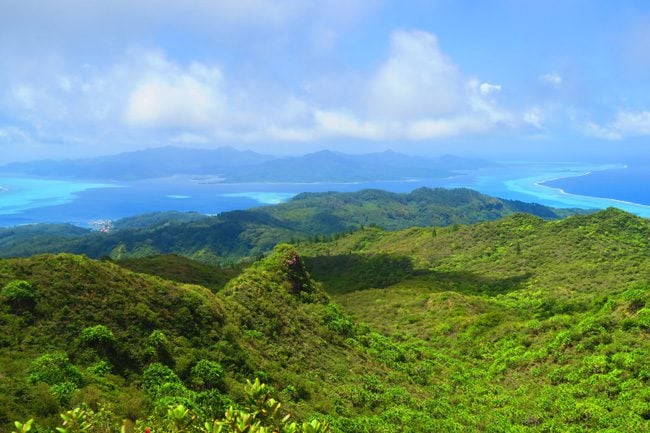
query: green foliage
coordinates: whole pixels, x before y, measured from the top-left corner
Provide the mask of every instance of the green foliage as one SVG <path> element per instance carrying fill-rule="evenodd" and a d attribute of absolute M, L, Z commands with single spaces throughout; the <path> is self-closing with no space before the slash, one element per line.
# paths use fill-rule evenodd
<path fill-rule="evenodd" d="M 26 433 L 30 431 L 31 431 L 32 425 L 34 421 L 34 419 L 30 419 L 24 423 L 18 422 L 20 421 L 15 421 L 14 423 L 16 430 L 11 433 Z"/>
<path fill-rule="evenodd" d="M 57 427 L 56 431 L 60 433 L 82 433 L 91 431 L 92 425 L 90 420 L 92 413 L 78 407 L 59 415 L 63 419 L 62 427 Z"/>
<path fill-rule="evenodd" d="M 80 339 L 83 344 L 93 346 L 102 346 L 111 345 L 115 342 L 115 338 L 111 330 L 104 325 L 96 325 L 94 326 L 85 328 L 81 331 L 80 335 Z"/>
<path fill-rule="evenodd" d="M 225 374 L 223 367 L 218 362 L 202 359 L 192 368 L 191 375 L 193 380 L 196 385 L 203 389 L 210 388 L 218 388 L 223 386 L 223 381 Z"/>
<path fill-rule="evenodd" d="M 111 373 L 112 368 L 110 364 L 104 360 L 100 360 L 96 363 L 91 365 L 87 368 L 88 372 L 100 377 L 104 377 Z"/>
<path fill-rule="evenodd" d="M 343 313 L 339 306 L 335 304 L 327 304 L 327 312 L 324 318 L 324 322 L 327 328 L 345 338 L 353 337 L 356 331 L 354 322 L 351 317 Z"/>
<path fill-rule="evenodd" d="M 227 265 L 256 258 L 271 251 L 278 243 L 310 239 L 316 241 L 335 240 L 344 234 L 364 226 L 396 230 L 417 226 L 451 226 L 458 230 L 461 225 L 496 219 L 518 212 L 526 212 L 547 219 L 555 219 L 580 211 L 555 209 L 544 206 L 490 197 L 468 189 L 421 188 L 409 193 L 393 193 L 377 190 L 366 190 L 348 193 L 333 192 L 300 194 L 286 203 L 243 211 L 224 212 L 215 217 L 166 214 L 144 215 L 116 223 L 116 227 L 123 227 L 112 233 L 89 233 L 77 236 L 42 236 L 38 232 L 8 240 L 1 250 L 4 257 L 29 255 L 46 252 L 69 252 L 97 258 L 110 257 L 139 272 L 147 272 L 177 281 L 203 284 L 218 291 L 225 283 L 225 278 L 235 277 L 225 267 L 210 274 L 210 269 L 178 258 L 174 253 L 211 265 Z M 160 258 L 144 259 L 162 254 Z"/>
<path fill-rule="evenodd" d="M 290 422 L 291 416 L 283 412 L 281 403 L 271 398 L 268 390 L 265 384 L 260 383 L 258 378 L 252 384 L 249 380 L 245 389 L 246 395 L 246 407 L 242 411 L 231 408 L 227 410 L 223 419 L 205 423 L 205 433 L 269 433 L 273 432 L 282 433 L 325 433 L 329 431 L 329 424 L 314 420 L 299 425 L 295 422 Z"/>
<path fill-rule="evenodd" d="M 243 265 L 231 266 L 219 266 L 215 264 L 219 262 L 219 257 L 207 258 L 207 252 L 202 250 L 202 254 L 192 254 L 192 260 L 178 255 L 163 255 L 123 259 L 116 261 L 119 265 L 137 272 L 160 276 L 165 279 L 184 283 L 199 284 L 209 288 L 216 292 L 222 289 L 228 281 L 241 273 Z"/>
<path fill-rule="evenodd" d="M 308 422 L 298 423 L 291 420 L 291 416 L 282 409 L 281 403 L 271 398 L 268 388 L 257 379 L 252 384 L 249 380 L 244 388 L 245 400 L 243 408 L 237 409 L 232 406 L 220 417 L 207 420 L 183 404 L 170 405 L 161 417 L 150 418 L 143 424 L 147 427 L 135 431 L 163 431 L 171 433 L 195 432 L 202 433 L 328 433 L 329 424 L 315 419 Z M 126 419 L 120 427 L 114 413 L 103 405 L 98 412 L 84 407 L 77 407 L 60 414 L 63 423 L 54 430 L 60 433 L 68 433 L 134 431 Z M 25 423 L 15 422 L 16 433 L 25 433 L 31 431 L 34 421 L 32 418 Z"/>
<path fill-rule="evenodd" d="M 160 396 L 165 390 L 165 389 L 175 385 L 182 386 L 182 382 L 171 368 L 159 363 L 153 363 L 146 368 L 143 373 L 143 387 L 145 391 L 154 397 Z"/>
<path fill-rule="evenodd" d="M 21 310 L 32 309 L 36 303 L 36 291 L 28 281 L 22 280 L 15 280 L 5 284 L 0 293 L 0 295 L 4 301 L 9 304 L 15 309 L 20 311 Z"/>
<path fill-rule="evenodd" d="M 85 412 L 92 431 L 116 433 L 123 418 L 135 420 L 136 433 L 149 426 L 154 431 L 318 431 L 319 425 L 304 420 L 326 419 L 332 432 L 513 431 L 650 431 L 650 339 L 650 228 L 648 221 L 612 210 L 553 222 L 520 214 L 495 222 L 434 229 L 413 228 L 393 233 L 373 227 L 315 244 L 285 245 L 244 270 L 219 292 L 134 273 L 112 264 L 69 255 L 0 260 L 0 284 L 27 279 L 38 289 L 38 302 L 29 314 L 17 315 L 5 304 L 0 310 L 0 417 L 4 420 L 35 418 L 33 430 L 52 431 L 58 413 L 78 404 Z M 80 330 L 103 336 L 99 323 L 112 333 L 111 350 L 104 353 L 85 341 L 106 341 L 99 337 L 82 340 Z M 268 385 L 243 383 L 258 373 Z M 3 424 L 1 428 L 10 432 L 14 425 Z M 295 418 L 283 421 L 289 411 Z"/>
<path fill-rule="evenodd" d="M 78 390 L 82 382 L 83 378 L 79 369 L 69 361 L 67 354 L 63 353 L 52 353 L 43 355 L 32 362 L 29 374 L 29 381 L 34 384 L 41 382 L 51 385 L 49 390 L 58 403 L 62 405 L 67 405 L 70 401 L 74 392 Z"/>
<path fill-rule="evenodd" d="M 82 380 L 82 376 L 78 368 L 71 363 L 66 353 L 56 353 L 46 354 L 41 356 L 32 362 L 30 370 L 29 379 L 32 383 L 44 382 L 50 385 L 54 385 L 66 383 L 71 383 L 78 386 Z"/>

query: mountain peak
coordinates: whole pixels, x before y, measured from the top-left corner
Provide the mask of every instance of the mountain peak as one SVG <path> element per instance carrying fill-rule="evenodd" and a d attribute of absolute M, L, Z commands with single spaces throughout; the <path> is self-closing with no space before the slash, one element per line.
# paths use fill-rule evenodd
<path fill-rule="evenodd" d="M 311 279 L 300 256 L 294 247 L 288 244 L 278 244 L 269 255 L 246 270 L 228 285 L 226 293 L 242 300 L 250 296 L 254 299 L 263 296 L 271 296 L 275 299 L 291 302 L 291 298 L 297 297 L 303 300 L 311 301 L 316 300 L 311 295 L 323 295 Z M 260 275 L 264 276 L 265 283 L 260 283 Z"/>

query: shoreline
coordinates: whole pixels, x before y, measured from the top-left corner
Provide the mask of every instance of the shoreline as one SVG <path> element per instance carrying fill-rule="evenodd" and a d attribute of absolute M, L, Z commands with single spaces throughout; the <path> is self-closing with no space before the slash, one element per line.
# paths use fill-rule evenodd
<path fill-rule="evenodd" d="M 85 215 L 97 211 L 90 219 L 95 219 L 109 209 L 104 200 L 114 200 L 123 193 L 119 192 L 104 195 L 102 189 L 126 188 L 124 202 L 129 203 L 127 207 L 116 212 L 113 218 L 125 217 L 142 213 L 175 209 L 183 211 L 191 210 L 207 214 L 219 213 L 226 210 L 243 209 L 281 203 L 302 192 L 318 192 L 335 191 L 348 192 L 363 189 L 377 189 L 395 192 L 411 192 L 419 187 L 438 188 L 468 188 L 491 196 L 561 208 L 604 209 L 608 207 L 616 207 L 645 218 L 650 218 L 650 205 L 614 198 L 575 194 L 558 187 L 548 185 L 550 181 L 590 175 L 596 172 L 628 168 L 623 164 L 540 163 L 532 166 L 515 164 L 495 170 L 478 170 L 472 173 L 443 178 L 434 178 L 426 180 L 412 179 L 372 182 L 266 182 L 218 183 L 211 187 L 193 182 L 186 177 L 171 178 L 160 178 L 155 181 L 109 184 L 95 184 L 60 181 L 53 182 L 36 178 L 11 178 L 15 182 L 0 207 L 0 226 L 9 226 L 17 223 L 60 222 L 61 218 L 53 220 L 39 209 L 55 206 L 63 206 L 62 211 L 67 212 L 65 221 L 84 226 Z M 71 203 L 80 197 L 91 200 L 83 202 L 84 212 L 76 211 Z M 152 207 L 135 200 L 144 192 L 152 199 Z M 6 185 L 10 178 L 1 178 L 2 184 Z M 133 207 L 138 212 L 125 212 Z"/>
<path fill-rule="evenodd" d="M 650 204 L 644 204 L 616 198 L 579 194 L 568 192 L 564 188 L 547 185 L 548 182 L 579 177 L 587 176 L 597 171 L 606 171 L 618 169 L 627 169 L 629 165 L 624 165 L 619 168 L 610 168 L 599 170 L 592 170 L 582 173 L 570 176 L 562 176 L 549 179 L 546 179 L 534 182 L 535 186 L 541 187 L 556 191 L 563 195 L 579 199 L 596 200 L 600 200 L 623 204 L 628 206 L 639 207 L 645 209 L 650 209 Z M 599 209 L 599 206 L 594 208 Z"/>

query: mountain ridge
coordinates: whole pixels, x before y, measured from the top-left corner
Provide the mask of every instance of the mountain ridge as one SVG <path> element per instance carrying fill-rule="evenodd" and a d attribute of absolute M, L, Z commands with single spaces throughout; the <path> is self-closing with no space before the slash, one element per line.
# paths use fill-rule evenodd
<path fill-rule="evenodd" d="M 399 180 L 414 178 L 435 178 L 451 176 L 458 170 L 463 170 L 494 166 L 492 162 L 478 159 L 444 156 L 439 158 L 404 155 L 393 151 L 363 154 L 349 154 L 324 150 L 299 156 L 280 157 L 260 154 L 249 150 L 241 151 L 228 146 L 211 149 L 197 149 L 166 146 L 92 158 L 59 160 L 42 160 L 10 163 L 0 167 L 0 172 L 36 176 L 80 179 L 129 181 L 185 175 L 196 176 L 211 176 L 220 181 L 231 182 L 317 182 Z"/>
<path fill-rule="evenodd" d="M 269 251 L 276 243 L 319 236 L 331 236 L 367 225 L 375 225 L 393 230 L 413 226 L 442 226 L 471 223 L 498 218 L 516 212 L 530 212 L 546 218 L 557 218 L 577 212 L 576 210 L 561 210 L 539 205 L 490 197 L 468 189 L 453 190 L 421 188 L 410 193 L 394 193 L 378 190 L 364 190 L 352 193 L 304 193 L 282 204 L 241 211 L 224 212 L 216 216 L 203 218 L 195 214 L 187 215 L 188 221 L 179 221 L 170 213 L 170 219 L 159 219 L 154 215 L 143 215 L 144 220 L 155 224 L 142 226 L 135 217 L 127 219 L 129 229 L 119 230 L 112 233 L 87 233 L 73 238 L 39 237 L 24 237 L 21 230 L 15 228 L 13 237 L 7 236 L 1 245 L 0 256 L 22 256 L 45 252 L 63 252 L 82 253 L 97 258 L 105 256 L 120 258 L 172 253 L 187 255 L 191 258 L 200 256 L 224 263 L 257 257 Z M 115 225 L 120 228 L 119 220 Z"/>

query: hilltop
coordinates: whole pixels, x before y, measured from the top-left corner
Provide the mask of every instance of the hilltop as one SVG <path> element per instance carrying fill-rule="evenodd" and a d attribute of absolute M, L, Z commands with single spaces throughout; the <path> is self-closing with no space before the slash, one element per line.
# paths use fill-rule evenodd
<path fill-rule="evenodd" d="M 579 211 L 572 209 L 557 209 L 535 204 L 495 198 L 467 189 L 420 188 L 410 193 L 394 193 L 378 190 L 365 190 L 349 193 L 303 193 L 282 204 L 241 211 L 225 212 L 213 217 L 192 213 L 171 213 L 151 214 L 115 221 L 113 233 L 81 232 L 74 236 L 64 230 L 58 237 L 55 230 L 62 230 L 57 225 L 42 236 L 32 228 L 14 228 L 9 231 L 0 231 L 0 257 L 25 256 L 47 252 L 67 252 L 87 255 L 94 258 L 109 257 L 116 259 L 164 254 L 179 254 L 210 263 L 230 263 L 257 258 L 269 251 L 278 243 L 325 236 L 334 236 L 366 226 L 376 226 L 394 230 L 417 226 L 443 226 L 497 219 L 518 212 L 526 212 L 548 219 L 556 219 Z"/>
<path fill-rule="evenodd" d="M 0 286 L 4 286 L 0 300 L 0 325 L 2 340 L 0 346 L 0 387 L 3 391 L 0 412 L 1 425 L 34 414 L 44 423 L 54 423 L 61 408 L 85 401 L 97 409 L 100 402 L 110 402 L 117 417 L 139 418 L 166 408 L 172 402 L 185 402 L 207 416 L 220 413 L 239 398 L 245 378 L 262 377 L 288 400 L 295 413 L 301 416 L 330 411 L 336 394 L 347 386 L 358 386 L 364 373 L 383 370 L 380 364 L 344 344 L 340 335 L 327 324 L 332 312 L 327 295 L 309 278 L 300 259 L 290 246 L 279 246 L 272 255 L 247 269 L 216 294 L 201 286 L 175 283 L 126 270 L 116 265 L 67 254 L 0 261 Z M 351 401 L 342 401 L 341 409 L 352 410 Z M 344 370 L 345 376 L 332 376 Z"/>

